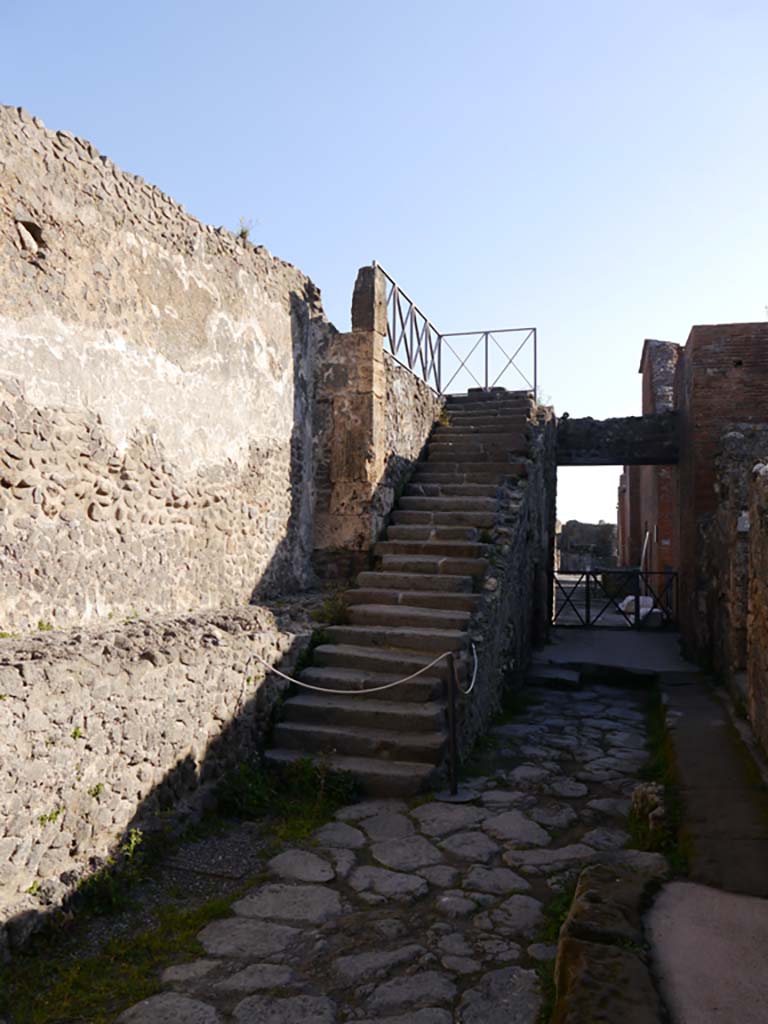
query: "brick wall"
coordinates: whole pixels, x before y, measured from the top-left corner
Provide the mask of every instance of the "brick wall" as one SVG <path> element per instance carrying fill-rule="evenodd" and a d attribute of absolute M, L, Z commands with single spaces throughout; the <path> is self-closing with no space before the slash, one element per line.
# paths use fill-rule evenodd
<path fill-rule="evenodd" d="M 751 568 L 748 597 L 748 622 L 747 626 L 748 648 L 747 674 L 748 678 L 747 702 L 748 712 L 753 727 L 764 748 L 768 750 L 768 457 L 763 462 L 755 466 L 751 481 L 749 515 L 750 524 L 749 543 L 749 558 Z"/>

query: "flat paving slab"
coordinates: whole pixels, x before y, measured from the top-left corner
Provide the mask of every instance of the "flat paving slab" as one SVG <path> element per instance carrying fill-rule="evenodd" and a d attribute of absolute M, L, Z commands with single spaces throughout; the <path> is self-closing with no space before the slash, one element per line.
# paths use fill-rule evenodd
<path fill-rule="evenodd" d="M 555 627 L 550 632 L 551 641 L 534 658 L 535 665 L 549 664 L 556 665 L 593 665 L 647 672 L 676 672 L 695 671 L 695 667 L 683 658 L 679 650 L 679 635 L 674 632 L 629 629 L 619 630 Z"/>
<path fill-rule="evenodd" d="M 652 940 L 655 969 L 665 1000 L 675 1024 L 762 1024 L 768 1019 L 768 967 L 765 960 L 768 947 L 768 900 L 725 892 L 690 882 L 671 882 L 664 887 L 645 920 L 646 932 Z"/>

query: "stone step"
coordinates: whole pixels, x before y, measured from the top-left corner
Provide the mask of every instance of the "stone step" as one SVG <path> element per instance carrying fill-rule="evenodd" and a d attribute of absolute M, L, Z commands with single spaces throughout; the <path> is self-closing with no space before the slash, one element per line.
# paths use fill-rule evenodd
<path fill-rule="evenodd" d="M 404 492 L 405 496 L 423 496 L 446 497 L 450 496 L 487 497 L 496 500 L 498 495 L 499 489 L 498 485 L 492 484 L 477 484 L 455 483 L 451 481 L 452 474 L 442 474 L 449 478 L 445 481 L 427 482 L 412 482 L 407 485 Z"/>
<path fill-rule="evenodd" d="M 394 524 L 411 525 L 450 525 L 463 524 L 480 529 L 493 527 L 496 523 L 497 513 L 496 502 L 494 508 L 481 512 L 466 511 L 462 510 L 432 512 L 427 510 L 406 510 L 393 512 L 391 517 Z"/>
<path fill-rule="evenodd" d="M 321 644 L 313 653 L 315 666 L 306 672 L 313 671 L 315 667 L 331 668 L 335 671 L 341 669 L 366 673 L 389 674 L 389 679 L 400 679 L 409 676 L 432 663 L 437 656 L 434 652 L 422 653 L 399 649 L 388 650 L 381 647 L 373 647 L 355 643 Z M 422 681 L 428 676 L 443 680 L 447 678 L 449 671 L 449 658 L 443 658 L 431 667 L 428 672 L 415 678 L 414 683 Z M 466 660 L 462 654 L 457 659 L 463 666 Z"/>
<path fill-rule="evenodd" d="M 344 598 L 348 605 L 364 604 L 387 605 L 401 605 L 411 607 L 459 610 L 472 613 L 480 602 L 480 595 L 472 593 L 455 593 L 443 591 L 384 589 L 372 587 L 359 587 L 345 592 Z"/>
<path fill-rule="evenodd" d="M 426 555 L 430 557 L 443 556 L 455 558 L 469 558 L 473 559 L 486 557 L 488 553 L 488 545 L 474 541 L 423 540 L 388 540 L 377 542 L 373 547 L 373 554 L 378 557 L 392 555 Z"/>
<path fill-rule="evenodd" d="M 510 435 L 525 435 L 528 427 L 528 421 L 521 418 L 508 428 L 501 426 L 497 423 L 493 423 L 486 426 L 467 421 L 453 424 L 439 424 L 433 428 L 430 438 L 430 442 L 445 442 L 464 439 L 475 442 L 486 439 L 492 443 L 498 443 L 500 439 Z"/>
<path fill-rule="evenodd" d="M 390 648 L 402 648 L 420 653 L 435 655 L 447 651 L 457 651 L 466 647 L 467 637 L 466 632 L 453 628 L 439 629 L 413 628 L 401 626 L 349 625 L 338 625 L 325 628 L 326 633 L 335 644 L 346 644 L 358 646 L 378 646 Z"/>
<path fill-rule="evenodd" d="M 529 684 L 547 688 L 565 690 L 577 690 L 582 688 L 581 672 L 562 666 L 535 664 L 528 670 L 527 679 Z"/>
<path fill-rule="evenodd" d="M 348 662 L 358 660 L 381 665 L 381 653 L 375 649 L 359 648 L 343 648 L 336 659 L 343 664 L 314 665 L 302 671 L 302 681 L 329 690 L 343 690 L 351 693 L 384 685 L 411 675 L 430 660 L 425 658 L 422 664 L 416 664 L 411 657 L 406 656 L 396 663 L 396 670 L 380 672 L 364 668 L 348 667 Z M 439 676 L 440 664 L 425 673 L 395 687 L 380 691 L 375 695 L 378 701 L 423 703 L 441 699 L 444 694 L 444 682 Z M 339 650 L 327 644 L 324 656 L 333 660 L 333 651 Z M 371 650 L 370 655 L 358 653 Z"/>
<path fill-rule="evenodd" d="M 506 472 L 502 473 L 484 471 L 475 464 L 471 472 L 458 471 L 456 467 L 448 464 L 420 462 L 408 484 L 412 485 L 426 483 L 443 483 L 455 485 L 480 485 L 491 486 L 497 489 L 507 479 L 523 478 L 527 475 L 529 462 L 520 460 L 508 464 Z"/>
<path fill-rule="evenodd" d="M 444 467 L 449 467 L 453 472 L 461 474 L 471 474 L 474 482 L 497 482 L 516 474 L 516 466 L 520 461 L 520 453 L 504 461 L 480 461 L 476 460 L 455 462 L 440 460 L 425 462 L 419 465 L 419 478 L 423 479 L 423 470 L 436 469 L 442 473 Z"/>
<path fill-rule="evenodd" d="M 427 608 L 403 605 L 381 604 L 351 604 L 348 610 L 348 618 L 351 625 L 400 626 L 415 629 L 464 629 L 472 615 L 469 611 L 431 607 Z"/>
<path fill-rule="evenodd" d="M 446 743 L 446 736 L 443 730 L 426 733 L 407 733 L 400 730 L 391 730 L 350 726 L 340 729 L 336 726 L 301 722 L 280 722 L 275 726 L 273 734 L 275 744 L 285 749 L 295 749 L 313 753 L 333 753 L 345 756 L 362 756 L 391 761 L 401 760 L 436 764 L 440 758 Z"/>
<path fill-rule="evenodd" d="M 386 540 L 391 540 L 429 541 L 476 541 L 478 537 L 478 529 L 472 526 L 439 526 L 432 524 L 404 525 L 393 524 L 386 528 Z"/>
<path fill-rule="evenodd" d="M 445 411 L 448 417 L 461 416 L 478 418 L 492 416 L 529 416 L 534 409 L 530 402 L 512 400 L 503 402 L 499 401 L 495 402 L 469 403 L 464 404 L 452 403 L 446 404 Z"/>
<path fill-rule="evenodd" d="M 469 575 L 475 577 L 482 577 L 488 569 L 489 562 L 484 558 L 453 558 L 445 556 L 410 555 L 383 555 L 381 559 L 381 571 L 388 572 L 423 573 L 434 575 Z"/>
<path fill-rule="evenodd" d="M 497 508 L 497 500 L 491 497 L 451 495 L 447 496 L 433 496 L 403 495 L 398 504 L 398 511 L 448 511 L 495 512 Z"/>
<path fill-rule="evenodd" d="M 428 449 L 428 464 L 465 464 L 469 462 L 478 463 L 482 468 L 487 464 L 504 464 L 505 468 L 510 461 L 519 461 L 519 456 L 528 453 L 528 441 L 524 439 L 518 439 L 510 438 L 508 443 L 491 448 L 488 446 L 476 445 L 429 444 Z"/>
<path fill-rule="evenodd" d="M 515 390 L 497 386 L 489 388 L 475 387 L 462 394 L 449 395 L 446 400 L 446 406 L 475 404 L 480 403 L 514 402 L 525 401 L 532 402 L 534 393 L 529 389 L 519 389 Z"/>
<path fill-rule="evenodd" d="M 522 433 L 528 422 L 520 417 L 500 416 L 477 417 L 473 416 L 453 416 L 445 426 L 446 430 L 461 432 L 471 427 L 480 432 L 514 434 Z"/>
<path fill-rule="evenodd" d="M 323 761 L 336 771 L 349 772 L 357 778 L 365 795 L 373 797 L 385 796 L 406 797 L 414 796 L 430 788 L 436 780 L 437 772 L 434 766 L 421 763 L 390 761 L 380 761 L 374 758 L 348 757 L 332 754 Z M 299 750 L 273 749 L 266 752 L 265 759 L 270 763 L 277 766 L 293 762 L 305 756 Z"/>
<path fill-rule="evenodd" d="M 446 574 L 441 575 L 394 573 L 375 571 L 365 571 L 358 574 L 356 582 L 359 587 L 372 587 L 378 589 L 386 589 L 458 593 L 471 593 L 473 588 L 473 581 L 470 575 L 457 575 L 453 576 Z"/>
<path fill-rule="evenodd" d="M 284 721 L 307 722 L 344 727 L 349 726 L 419 733 L 432 731 L 443 732 L 446 725 L 444 705 L 436 701 L 419 704 L 394 700 L 383 700 L 373 696 L 366 696 L 359 690 L 357 696 L 347 696 L 312 694 L 302 694 L 286 701 L 282 707 Z"/>

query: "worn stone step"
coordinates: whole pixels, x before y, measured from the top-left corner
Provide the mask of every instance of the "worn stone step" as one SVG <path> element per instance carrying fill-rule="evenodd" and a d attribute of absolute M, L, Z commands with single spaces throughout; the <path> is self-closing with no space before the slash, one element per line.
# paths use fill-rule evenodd
<path fill-rule="evenodd" d="M 488 553 L 488 545 L 475 541 L 423 540 L 387 540 L 378 542 L 373 547 L 373 552 L 377 557 L 392 555 L 426 555 L 431 557 L 444 556 L 455 558 L 479 558 L 486 557 Z"/>
<path fill-rule="evenodd" d="M 472 541 L 478 539 L 478 528 L 469 525 L 459 526 L 453 526 L 428 524 L 404 525 L 393 524 L 387 527 L 386 534 L 386 540 L 437 541 Z"/>
<path fill-rule="evenodd" d="M 409 510 L 397 511 L 392 514 L 391 518 L 395 524 L 412 525 L 434 525 L 465 524 L 479 529 L 492 528 L 496 522 L 498 511 L 495 507 L 493 511 L 473 512 L 460 510 L 436 512 Z"/>
<path fill-rule="evenodd" d="M 457 593 L 444 591 L 385 589 L 370 587 L 359 587 L 344 594 L 345 600 L 349 606 L 357 604 L 398 605 L 413 607 L 460 610 L 470 612 L 474 611 L 480 601 L 480 595 L 472 593 Z"/>
<path fill-rule="evenodd" d="M 357 779 L 364 794 L 373 797 L 385 796 L 402 797 L 414 796 L 430 788 L 436 780 L 437 772 L 435 766 L 422 763 L 404 762 L 361 757 L 349 757 L 332 754 L 327 758 L 323 759 L 332 769 L 350 773 Z M 274 766 L 294 762 L 304 756 L 301 751 L 282 749 L 274 749 L 266 752 L 265 759 Z"/>
<path fill-rule="evenodd" d="M 453 495 L 441 496 L 402 495 L 398 504 L 398 511 L 426 511 L 430 512 L 443 511 L 455 512 L 460 510 L 475 512 L 495 512 L 497 508 L 497 499 L 490 497 Z"/>
<path fill-rule="evenodd" d="M 505 434 L 521 434 L 528 422 L 518 417 L 491 416 L 487 417 L 453 417 L 446 429 L 460 431 L 470 426 L 479 431 L 495 432 L 501 432 Z"/>
<path fill-rule="evenodd" d="M 464 629 L 472 614 L 466 610 L 431 607 L 427 608 L 403 605 L 381 604 L 352 604 L 348 610 L 349 622 L 354 625 L 401 626 L 415 629 L 419 628 L 432 629 Z"/>
<path fill-rule="evenodd" d="M 376 649 L 343 647 L 336 657 L 340 664 L 316 664 L 302 671 L 302 681 L 328 690 L 343 690 L 351 693 L 384 685 L 406 677 L 430 662 L 428 658 L 416 665 L 412 656 L 404 656 L 398 661 L 394 659 L 385 660 L 386 666 L 392 667 L 393 671 L 376 671 L 363 667 L 351 667 L 349 662 L 356 661 L 382 665 L 382 652 Z M 440 665 L 433 669 L 395 687 L 380 691 L 375 695 L 378 701 L 412 702 L 421 703 L 442 699 L 446 683 L 439 677 Z M 327 644 L 324 656 L 331 660 L 339 649 Z"/>
<path fill-rule="evenodd" d="M 430 438 L 431 442 L 437 443 L 466 441 L 472 443 L 487 441 L 491 443 L 497 443 L 506 436 L 526 435 L 527 421 L 521 420 L 511 428 L 505 428 L 495 424 L 484 426 L 469 422 L 451 425 L 439 425 L 434 428 Z"/>
<path fill-rule="evenodd" d="M 508 417 L 519 416 L 523 417 L 531 415 L 533 408 L 530 402 L 518 401 L 510 401 L 506 402 L 496 402 L 468 403 L 464 405 L 452 403 L 445 406 L 445 414 L 451 419 L 456 416 L 471 418 L 477 418 L 495 416 L 503 416 Z"/>
<path fill-rule="evenodd" d="M 423 653 L 399 649 L 389 649 L 356 643 L 335 643 L 322 645 L 314 650 L 314 666 L 358 671 L 390 674 L 390 679 L 399 679 L 409 676 L 431 664 L 437 656 L 434 652 Z M 430 667 L 427 673 L 416 677 L 413 682 L 423 681 L 427 676 L 442 679 L 447 678 L 449 671 L 449 658 L 443 658 Z M 457 660 L 465 661 L 463 655 L 458 655 Z"/>
<path fill-rule="evenodd" d="M 388 572 L 423 573 L 434 575 L 469 575 L 475 577 L 484 576 L 489 564 L 486 558 L 453 558 L 446 556 L 408 555 L 383 555 L 381 559 L 381 571 Z"/>
<path fill-rule="evenodd" d="M 281 722 L 275 726 L 273 734 L 276 746 L 288 749 L 296 749 L 312 753 L 334 753 L 346 756 L 362 756 L 379 758 L 383 760 L 402 760 L 437 764 L 445 747 L 446 737 L 443 730 L 426 733 L 347 726 L 341 729 L 334 725 L 300 722 Z"/>
<path fill-rule="evenodd" d="M 417 591 L 473 592 L 473 581 L 471 575 L 462 575 L 436 574 L 432 577 L 428 574 L 414 574 L 373 571 L 368 570 L 358 574 L 356 582 L 359 587 L 372 587 L 378 589 L 389 589 Z"/>
<path fill-rule="evenodd" d="M 349 625 L 338 625 L 325 628 L 327 633 L 334 643 L 362 646 L 379 646 L 391 648 L 402 648 L 421 653 L 433 652 L 433 655 L 448 651 L 458 651 L 466 646 L 467 638 L 466 632 L 453 628 L 439 629 L 413 628 L 401 626 Z"/>
<path fill-rule="evenodd" d="M 477 497 L 487 497 L 497 500 L 499 492 L 499 486 L 495 484 L 456 483 L 451 480 L 453 474 L 443 474 L 448 477 L 445 481 L 427 482 L 412 482 L 407 485 L 404 492 L 405 496 L 424 496 L 445 497 L 454 496 Z"/>
<path fill-rule="evenodd" d="M 494 386 L 489 388 L 475 387 L 462 394 L 449 395 L 446 399 L 446 407 L 455 405 L 460 406 L 470 404 L 507 402 L 532 401 L 534 396 L 532 389 L 510 389 L 500 386 Z"/>
<path fill-rule="evenodd" d="M 519 456 L 528 452 L 528 441 L 524 439 L 516 439 L 510 438 L 508 443 L 491 448 L 487 446 L 463 446 L 448 444 L 428 445 L 428 464 L 465 464 L 469 462 L 476 463 L 482 466 L 489 465 L 504 464 L 505 468 L 510 461 L 519 461 Z"/>
<path fill-rule="evenodd" d="M 409 484 L 433 483 L 490 485 L 497 489 L 505 480 L 519 478 L 527 476 L 529 462 L 519 460 L 508 464 L 507 469 L 504 473 L 500 473 L 495 470 L 487 471 L 479 468 L 478 464 L 474 464 L 471 472 L 459 471 L 456 466 L 448 463 L 433 463 L 423 462 L 418 464 Z"/>
<path fill-rule="evenodd" d="M 444 705 L 436 701 L 420 704 L 379 699 L 373 696 L 367 696 L 359 691 L 357 696 L 340 697 L 336 695 L 302 694 L 286 701 L 282 707 L 284 721 L 315 723 L 325 725 L 347 726 L 421 733 L 430 731 L 443 732 L 446 725 Z"/>

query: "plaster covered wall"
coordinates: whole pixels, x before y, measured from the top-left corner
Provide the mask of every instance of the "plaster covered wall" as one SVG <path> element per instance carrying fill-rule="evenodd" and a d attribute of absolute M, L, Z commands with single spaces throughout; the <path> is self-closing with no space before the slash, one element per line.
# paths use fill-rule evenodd
<path fill-rule="evenodd" d="M 317 288 L 298 270 L 225 231 L 201 224 L 156 188 L 119 169 L 90 145 L 66 132 L 51 132 L 25 112 L 0 107 L 0 416 L 0 625 L 7 630 L 48 622 L 73 625 L 113 616 L 176 612 L 248 601 L 258 586 L 301 587 L 310 577 L 313 457 L 311 403 L 316 350 L 331 329 L 323 315 Z"/>
<path fill-rule="evenodd" d="M 748 685 L 747 708 L 752 725 L 764 748 L 768 753 L 768 459 L 764 458 L 752 468 L 749 511 L 750 528 L 749 543 L 750 577 L 749 581 L 747 630 L 748 638 L 748 656 L 747 671 Z"/>

